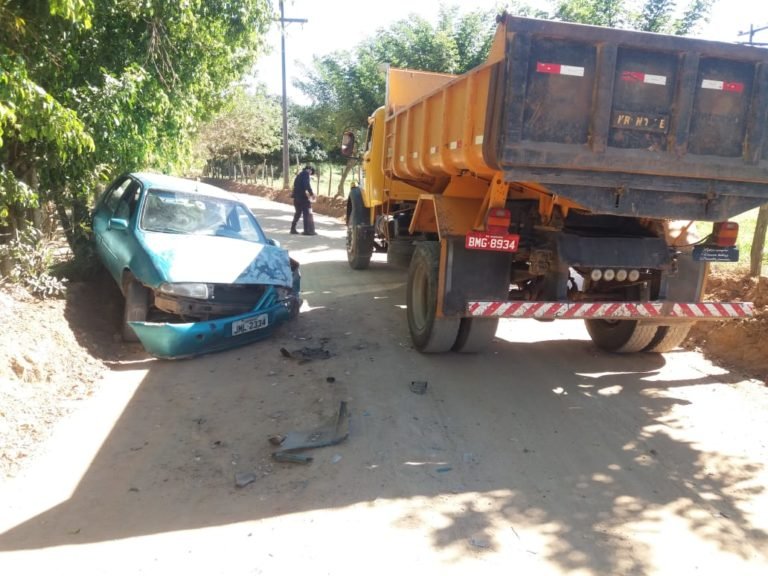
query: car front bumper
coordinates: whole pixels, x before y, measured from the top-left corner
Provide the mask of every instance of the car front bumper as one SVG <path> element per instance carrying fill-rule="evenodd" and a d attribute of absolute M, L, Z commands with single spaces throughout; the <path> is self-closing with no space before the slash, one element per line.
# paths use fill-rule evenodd
<path fill-rule="evenodd" d="M 180 359 L 238 347 L 269 337 L 276 327 L 297 314 L 301 301 L 297 296 L 290 300 L 255 309 L 247 313 L 234 316 L 189 323 L 129 322 L 147 352 L 155 357 L 170 359 Z"/>

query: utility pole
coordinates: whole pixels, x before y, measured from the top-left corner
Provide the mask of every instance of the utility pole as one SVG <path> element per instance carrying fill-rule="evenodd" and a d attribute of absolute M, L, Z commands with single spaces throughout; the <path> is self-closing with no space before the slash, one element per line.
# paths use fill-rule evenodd
<path fill-rule="evenodd" d="M 750 253 L 750 277 L 757 277 L 761 275 L 762 270 L 763 254 L 766 242 L 766 232 L 768 229 L 768 204 L 763 204 L 758 211 L 757 218 Z M 756 33 L 768 30 L 768 25 L 756 28 L 751 23 L 749 31 L 745 31 L 739 32 L 739 36 L 749 36 L 748 44 L 752 46 L 766 46 L 768 43 L 762 42 L 754 42 L 754 37 Z"/>
<path fill-rule="evenodd" d="M 754 42 L 754 37 L 756 33 L 768 30 L 768 25 L 759 28 L 755 28 L 751 23 L 749 31 L 743 31 L 738 33 L 739 37 L 748 35 L 750 40 L 746 43 L 753 46 L 764 46 L 768 44 L 764 42 Z"/>
<path fill-rule="evenodd" d="M 290 18 L 285 18 L 284 11 L 284 0 L 279 0 L 280 14 L 281 34 L 282 70 L 282 126 L 283 146 L 282 157 L 283 179 L 283 189 L 289 188 L 289 172 L 290 166 L 288 136 L 287 113 L 286 65 L 285 34 L 285 23 L 306 23 L 308 19 Z"/>

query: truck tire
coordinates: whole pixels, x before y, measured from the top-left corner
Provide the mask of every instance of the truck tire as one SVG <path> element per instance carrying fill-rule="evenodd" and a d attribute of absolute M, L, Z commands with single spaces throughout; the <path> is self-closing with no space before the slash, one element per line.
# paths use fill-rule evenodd
<path fill-rule="evenodd" d="M 456 341 L 461 320 L 457 318 L 436 318 L 439 276 L 440 244 L 436 242 L 422 242 L 417 245 L 410 263 L 407 287 L 407 316 L 410 333 L 415 348 L 424 353 L 440 353 L 450 351 Z"/>
<path fill-rule="evenodd" d="M 415 249 L 415 245 L 413 240 L 393 240 L 388 243 L 386 256 L 388 265 L 398 267 L 407 268 L 409 265 Z"/>
<path fill-rule="evenodd" d="M 350 194 L 347 207 L 347 249 L 348 263 L 352 269 L 359 270 L 368 268 L 374 248 L 374 235 L 371 229 L 369 209 L 365 207 L 361 193 Z"/>
<path fill-rule="evenodd" d="M 149 290 L 134 278 L 130 275 L 126 281 L 125 292 L 124 290 L 125 301 L 122 328 L 122 339 L 126 342 L 138 342 L 139 340 L 135 333 L 128 323 L 130 321 L 144 321 L 147 319 L 149 307 Z"/>
<path fill-rule="evenodd" d="M 623 353 L 634 353 L 642 351 L 651 343 L 656 333 L 658 325 L 642 324 L 635 320 L 618 320 L 586 319 L 585 322 L 587 330 L 593 342 L 600 348 L 608 352 Z"/>
<path fill-rule="evenodd" d="M 656 332 L 653 339 L 643 350 L 647 352 L 660 353 L 669 352 L 680 346 L 685 340 L 694 324 L 694 322 L 688 322 L 670 325 L 657 326 Z"/>
<path fill-rule="evenodd" d="M 458 334 L 452 350 L 461 353 L 476 353 L 482 351 L 492 342 L 497 330 L 499 321 L 498 318 L 462 318 Z"/>

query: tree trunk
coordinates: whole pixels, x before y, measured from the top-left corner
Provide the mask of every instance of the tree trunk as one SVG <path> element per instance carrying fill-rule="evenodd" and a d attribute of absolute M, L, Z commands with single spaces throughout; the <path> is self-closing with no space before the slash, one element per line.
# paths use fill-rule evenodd
<path fill-rule="evenodd" d="M 344 184 L 347 177 L 356 163 L 356 159 L 351 158 L 347 160 L 341 175 L 341 179 L 337 190 L 336 197 L 342 197 L 342 198 L 346 196 L 344 188 Z"/>
<path fill-rule="evenodd" d="M 761 272 L 764 247 L 765 247 L 766 233 L 768 229 L 768 204 L 763 204 L 759 210 L 755 230 L 753 238 L 750 256 L 750 276 L 755 277 L 759 276 Z"/>

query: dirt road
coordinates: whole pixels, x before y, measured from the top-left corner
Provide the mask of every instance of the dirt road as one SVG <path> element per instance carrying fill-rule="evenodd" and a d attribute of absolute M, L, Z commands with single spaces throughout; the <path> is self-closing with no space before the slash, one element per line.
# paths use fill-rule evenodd
<path fill-rule="evenodd" d="M 768 388 L 712 366 L 695 353 L 681 351 L 661 356 L 611 356 L 592 347 L 581 322 L 504 322 L 491 349 L 480 355 L 424 356 L 411 349 L 405 318 L 405 275 L 375 259 L 369 271 L 353 273 L 345 262 L 343 226 L 334 220 L 316 216 L 319 237 L 287 236 L 291 209 L 254 197 L 250 201 L 268 231 L 301 260 L 306 302 L 298 320 L 267 341 L 225 353 L 180 362 L 154 361 L 138 353 L 112 371 L 97 393 L 61 424 L 42 456 L 16 478 L 0 485 L 0 573 L 9 574 L 359 575 L 363 574 L 584 575 L 729 574 L 743 576 L 768 573 Z M 316 428 L 335 415 L 343 400 L 350 408 L 349 439 L 335 446 L 311 450 L 312 464 L 274 463 L 269 435 Z M 329 352 L 304 363 L 281 354 L 279 349 Z M 429 382 L 424 394 L 415 394 L 408 385 L 415 380 Z M 254 481 L 240 488 L 236 484 L 250 475 Z"/>

